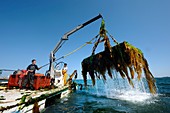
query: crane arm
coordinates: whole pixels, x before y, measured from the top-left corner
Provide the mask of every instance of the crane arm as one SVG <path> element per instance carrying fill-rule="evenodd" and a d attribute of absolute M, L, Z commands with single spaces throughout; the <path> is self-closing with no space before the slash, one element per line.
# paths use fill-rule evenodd
<path fill-rule="evenodd" d="M 54 77 L 54 68 L 53 63 L 55 60 L 55 53 L 59 50 L 66 40 L 68 40 L 68 36 L 69 36 L 80 29 L 93 22 L 99 19 L 99 18 L 103 18 L 101 14 L 99 14 L 99 15 L 82 24 L 79 25 L 75 28 L 64 34 L 62 38 L 60 40 L 56 45 L 53 51 L 51 51 L 50 56 L 50 64 L 49 62 L 50 65 L 49 67 L 50 75 L 53 79 Z"/>
<path fill-rule="evenodd" d="M 65 40 L 68 40 L 68 36 L 72 34 L 85 26 L 99 19 L 100 18 L 102 18 L 102 16 L 100 13 L 99 15 L 84 23 L 77 26 L 77 27 L 66 33 L 65 33 L 58 43 L 56 45 L 53 51 L 51 52 L 54 54 L 61 48 L 62 44 Z"/>

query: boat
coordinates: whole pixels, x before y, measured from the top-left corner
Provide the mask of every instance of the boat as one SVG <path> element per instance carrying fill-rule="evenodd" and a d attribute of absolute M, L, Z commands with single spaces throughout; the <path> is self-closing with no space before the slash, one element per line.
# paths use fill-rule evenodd
<path fill-rule="evenodd" d="M 36 72 L 35 77 L 38 79 L 34 79 L 34 85 L 33 85 L 36 90 L 22 89 L 22 86 L 20 86 L 20 80 L 22 79 L 24 80 L 23 74 L 25 77 L 26 75 L 24 72 L 26 70 L 23 70 L 23 72 L 15 75 L 13 74 L 10 75 L 7 86 L 1 86 L 3 87 L 3 91 L 1 88 L 0 93 L 0 111 L 4 112 L 2 113 L 7 113 L 11 112 L 13 113 L 17 112 L 22 113 L 28 113 L 32 112 L 32 110 L 36 113 L 53 104 L 55 102 L 51 100 L 53 100 L 62 98 L 68 96 L 68 94 L 72 92 L 72 84 L 74 84 L 74 81 L 73 83 L 72 79 L 77 73 L 76 69 L 71 75 L 67 81 L 67 84 L 65 85 L 63 84 L 64 82 L 62 71 L 63 70 L 54 70 L 57 72 L 61 72 L 56 77 L 57 83 L 51 87 L 50 82 L 50 77 L 37 73 Z M 43 79 L 46 78 L 46 80 Z"/>
<path fill-rule="evenodd" d="M 41 66 L 41 68 L 46 66 L 49 65 L 49 70 L 47 70 L 45 74 L 37 73 L 35 73 L 34 78 L 34 84 L 33 86 L 35 90 L 25 89 L 23 89 L 22 85 L 24 80 L 27 75 L 27 70 L 9 70 L 11 71 L 15 71 L 10 76 L 6 85 L 1 87 L 0 94 L 0 112 L 7 113 L 32 113 L 30 112 L 37 113 L 42 112 L 45 108 L 54 104 L 54 100 L 57 99 L 65 97 L 74 90 L 76 89 L 74 80 L 73 82 L 73 77 L 77 78 L 77 72 L 75 69 L 73 72 L 66 81 L 64 77 L 65 76 L 62 69 L 57 69 L 57 65 L 59 65 L 59 63 L 63 63 L 64 62 L 59 62 L 57 61 L 66 56 L 57 59 L 55 58 L 55 54 L 61 47 L 66 40 L 68 40 L 68 36 L 69 36 L 80 29 L 102 17 L 99 13 L 99 15 L 82 24 L 78 25 L 77 27 L 70 31 L 64 34 L 64 35 L 60 40 L 55 47 L 53 51 L 50 52 L 50 63 Z M 7 69 L 0 69 L 1 75 L 3 71 L 10 71 Z M 27 88 L 29 87 L 29 83 L 26 87 Z M 67 56 L 70 55 L 69 53 Z"/>

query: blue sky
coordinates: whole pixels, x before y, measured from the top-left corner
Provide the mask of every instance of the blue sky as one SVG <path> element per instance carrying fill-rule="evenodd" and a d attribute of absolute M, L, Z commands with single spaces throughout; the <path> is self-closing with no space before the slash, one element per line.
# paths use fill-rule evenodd
<path fill-rule="evenodd" d="M 0 68 L 17 69 L 25 69 L 34 57 L 37 61 L 38 67 L 49 62 L 49 52 L 54 49 L 55 45 L 66 32 L 92 18 L 100 13 L 102 14 L 106 23 L 106 28 L 115 38 L 118 42 L 127 41 L 142 50 L 146 59 L 147 59 L 151 70 L 155 77 L 170 76 L 170 60 L 169 62 L 170 54 L 169 50 L 170 48 L 170 6 L 169 8 L 170 0 L 109 0 L 105 1 L 101 0 L 87 0 L 83 1 L 77 0 L 49 0 L 51 1 L 43 0 L 1 0 L 0 3 L 0 62 Z M 60 50 L 60 51 L 56 53 L 56 57 L 58 58 L 70 52 L 85 43 L 98 34 L 101 21 L 100 19 L 70 36 L 69 39 Z M 72 55 L 62 60 L 68 63 L 69 73 L 72 73 L 74 69 L 77 69 L 79 74 L 79 78 L 81 78 L 81 62 L 83 59 L 91 54 L 93 45 L 88 45 Z M 101 43 L 96 52 L 103 51 L 103 46 Z M 44 73 L 48 68 L 48 66 L 37 72 Z"/>

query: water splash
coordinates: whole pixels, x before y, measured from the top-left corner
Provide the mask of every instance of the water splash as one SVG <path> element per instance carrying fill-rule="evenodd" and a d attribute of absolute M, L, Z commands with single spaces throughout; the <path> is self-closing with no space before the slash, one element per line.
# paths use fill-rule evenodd
<path fill-rule="evenodd" d="M 144 93 L 136 91 L 126 91 L 116 97 L 119 99 L 133 102 L 143 102 L 151 98 L 152 96 L 148 93 Z"/>
<path fill-rule="evenodd" d="M 128 82 L 127 79 L 125 79 L 114 77 L 114 79 L 109 79 L 108 77 L 106 83 L 102 83 L 104 82 L 101 80 L 97 80 L 96 85 L 94 90 L 91 90 L 91 94 L 93 92 L 94 95 L 96 93 L 97 96 L 104 96 L 108 98 L 123 100 L 133 102 L 133 103 L 140 102 L 145 102 L 152 99 L 153 97 L 153 96 L 149 91 L 149 87 L 148 89 L 147 83 L 145 78 L 141 78 L 141 80 L 139 81 L 136 79 L 133 80 L 134 86 L 134 88 L 131 87 Z M 93 91 L 95 90 L 95 93 Z"/>

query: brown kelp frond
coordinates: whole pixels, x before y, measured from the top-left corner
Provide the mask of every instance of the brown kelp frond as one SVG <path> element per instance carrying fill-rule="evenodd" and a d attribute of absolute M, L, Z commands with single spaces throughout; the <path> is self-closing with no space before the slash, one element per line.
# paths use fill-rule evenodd
<path fill-rule="evenodd" d="M 83 60 L 82 65 L 81 63 L 82 67 L 82 73 L 85 86 L 87 86 L 87 72 L 90 70 L 88 70 L 90 65 L 92 65 L 87 63 L 90 61 Z"/>
<path fill-rule="evenodd" d="M 119 69 L 118 71 L 123 79 L 125 78 L 125 74 L 122 72 L 123 71 Z"/>
<path fill-rule="evenodd" d="M 132 80 L 130 80 L 134 78 L 135 72 L 138 76 L 136 77 L 140 80 L 143 72 L 144 76 L 145 75 L 148 85 L 149 88 L 151 93 L 155 94 L 156 93 L 156 89 L 155 82 L 154 78 L 149 69 L 148 64 L 141 51 L 133 46 L 126 42 L 122 42 L 112 48 L 112 58 L 110 55 L 110 51 L 108 51 L 106 50 L 97 54 L 92 56 L 93 57 L 91 60 L 91 56 L 87 58 L 84 59 L 82 63 L 82 73 L 84 78 L 86 78 L 87 71 L 88 72 L 91 72 L 89 73 L 92 79 L 93 83 L 95 83 L 94 75 L 94 74 L 91 73 L 94 72 L 94 71 L 102 75 L 102 78 L 106 79 L 105 74 L 107 70 L 109 76 L 112 77 L 111 70 L 115 70 L 120 74 L 122 78 L 126 78 L 125 77 L 128 79 L 130 86 L 131 84 L 133 88 L 134 86 Z M 131 77 L 130 79 L 129 75 L 130 73 Z M 128 70 L 129 68 L 129 72 Z M 86 72 L 84 72 L 85 70 Z"/>
<path fill-rule="evenodd" d="M 134 72 L 133 67 L 130 66 L 129 69 L 131 76 L 132 79 L 134 79 Z"/>
<path fill-rule="evenodd" d="M 92 81 L 92 84 L 95 85 L 95 80 L 94 71 L 92 69 L 89 73 Z"/>
<path fill-rule="evenodd" d="M 144 59 L 145 63 L 144 67 L 143 68 L 147 82 L 151 93 L 154 94 L 156 93 L 156 89 L 155 80 L 152 74 L 149 69 L 148 64 L 146 60 L 147 59 Z"/>
<path fill-rule="evenodd" d="M 112 74 L 111 72 L 112 70 L 116 70 L 121 76 L 123 78 L 127 78 L 131 86 L 134 87 L 133 83 L 131 79 L 133 79 L 136 72 L 138 80 L 140 80 L 142 76 L 143 73 L 143 71 L 146 78 L 150 92 L 154 94 L 156 93 L 156 89 L 154 77 L 153 76 L 149 69 L 147 61 L 144 57 L 142 51 L 127 42 L 118 43 L 107 31 L 105 27 L 105 24 L 103 19 L 102 21 L 99 33 L 99 37 L 96 37 L 96 41 L 97 40 L 94 46 L 92 51 L 92 55 L 90 57 L 86 58 L 82 61 L 82 72 L 85 83 L 86 86 L 87 84 L 87 73 L 88 71 L 90 75 L 94 86 L 95 84 L 95 77 L 94 72 L 96 72 L 100 74 L 104 80 L 105 82 L 106 78 L 105 74 L 107 70 L 109 76 L 112 78 Z M 99 53 L 95 54 L 95 51 L 99 43 L 102 43 L 100 42 L 104 42 L 104 51 Z M 111 46 L 108 35 L 106 34 L 109 34 L 109 35 L 116 44 L 116 46 L 111 47 Z M 130 79 L 129 73 L 130 72 L 131 77 Z"/>
<path fill-rule="evenodd" d="M 111 79 L 112 77 L 112 75 L 110 66 L 109 65 L 107 66 L 108 74 L 110 77 Z"/>

